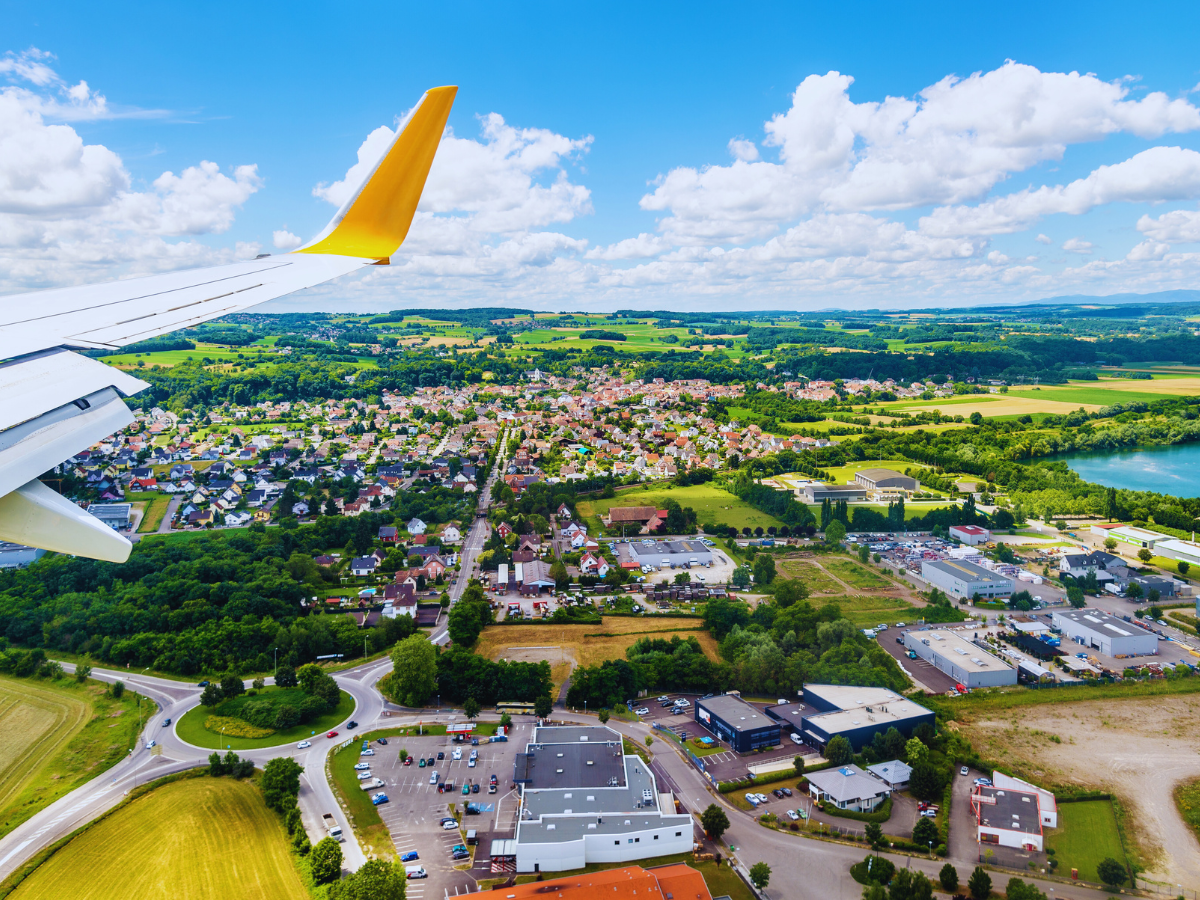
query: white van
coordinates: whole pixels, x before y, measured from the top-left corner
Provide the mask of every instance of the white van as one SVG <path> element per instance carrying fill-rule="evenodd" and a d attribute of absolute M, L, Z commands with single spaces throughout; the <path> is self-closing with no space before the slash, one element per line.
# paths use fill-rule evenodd
<path fill-rule="evenodd" d="M 408 866 L 405 866 L 406 879 L 422 879 L 427 877 L 427 873 L 422 865 L 412 865 Z"/>
<path fill-rule="evenodd" d="M 797 734 L 793 733 L 789 735 L 790 739 L 794 744 L 799 745 L 803 744 L 802 740 Z"/>

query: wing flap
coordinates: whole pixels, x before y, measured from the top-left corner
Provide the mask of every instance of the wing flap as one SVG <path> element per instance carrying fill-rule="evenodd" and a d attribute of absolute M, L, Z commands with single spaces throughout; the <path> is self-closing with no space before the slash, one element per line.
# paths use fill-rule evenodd
<path fill-rule="evenodd" d="M 0 364 L 0 396 L 5 400 L 0 406 L 0 433 L 107 387 L 113 387 L 128 397 L 149 386 L 146 382 L 96 360 L 65 350 L 52 350 Z"/>

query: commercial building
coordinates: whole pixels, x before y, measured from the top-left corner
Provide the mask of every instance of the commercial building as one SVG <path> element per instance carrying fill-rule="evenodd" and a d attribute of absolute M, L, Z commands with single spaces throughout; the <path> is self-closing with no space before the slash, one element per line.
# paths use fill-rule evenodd
<path fill-rule="evenodd" d="M 866 775 L 857 765 L 848 765 L 835 769 L 828 769 L 814 772 L 807 775 L 810 793 L 814 800 L 830 803 L 839 809 L 862 812 L 872 812 L 891 794 L 891 789 L 877 779 Z"/>
<path fill-rule="evenodd" d="M 977 838 L 981 845 L 988 844 L 1039 852 L 1044 850 L 1043 831 L 1037 793 L 1001 788 L 995 785 L 975 786 L 971 799 L 971 807 L 977 818 Z"/>
<path fill-rule="evenodd" d="M 128 530 L 131 526 L 131 519 L 132 503 L 91 503 L 88 508 L 88 512 L 109 527 L 117 531 Z"/>
<path fill-rule="evenodd" d="M 804 685 L 802 700 L 815 711 L 802 717 L 800 736 L 806 744 L 823 750 L 834 736 L 841 735 L 849 741 L 856 752 L 874 739 L 874 735 L 894 727 L 906 738 L 911 737 L 913 730 L 922 723 L 934 724 L 935 717 L 933 712 L 887 688 L 840 685 Z"/>
<path fill-rule="evenodd" d="M 904 634 L 904 643 L 906 648 L 915 652 L 920 657 L 968 688 L 1014 685 L 1018 680 L 1016 669 L 986 650 L 955 632 L 944 630 L 910 631 Z"/>
<path fill-rule="evenodd" d="M 921 578 L 930 584 L 939 588 L 952 596 L 971 598 L 978 595 L 984 598 L 1009 597 L 1014 589 L 1014 580 L 968 562 L 959 560 L 923 560 L 921 564 Z"/>
<path fill-rule="evenodd" d="M 544 590 L 553 590 L 556 586 L 555 580 L 551 577 L 549 564 L 542 560 L 535 560 L 530 562 L 520 563 L 514 563 L 515 580 L 519 587 L 520 593 L 524 595 L 534 595 L 539 594 Z"/>
<path fill-rule="evenodd" d="M 866 500 L 867 495 L 867 489 L 861 485 L 839 485 L 820 483 L 809 483 L 800 490 L 801 498 L 807 504 L 821 504 L 826 498 L 832 501 L 843 500 L 851 502 Z"/>
<path fill-rule="evenodd" d="M 514 885 L 503 889 L 503 898 L 522 900 L 568 897 L 572 900 L 632 900 L 636 898 L 678 898 L 682 900 L 712 900 L 711 894 L 700 872 L 683 863 L 648 869 L 636 866 L 585 873 L 567 878 Z M 512 842 L 493 841 L 493 845 Z"/>
<path fill-rule="evenodd" d="M 1185 562 L 1192 566 L 1200 566 L 1200 543 L 1192 541 L 1186 541 L 1163 536 L 1156 544 L 1154 548 L 1156 555 L 1166 558 Z"/>
<path fill-rule="evenodd" d="M 1039 816 L 1043 827 L 1058 828 L 1058 817 L 1056 799 L 1053 793 L 997 770 L 993 773 L 992 780 L 995 788 L 1035 794 L 1037 798 Z"/>
<path fill-rule="evenodd" d="M 695 720 L 719 739 L 728 743 L 733 750 L 743 753 L 778 745 L 781 739 L 781 726 L 762 710 L 746 702 L 735 694 L 722 694 L 695 702 Z"/>
<path fill-rule="evenodd" d="M 912 493 L 919 489 L 920 483 L 917 479 L 886 468 L 867 468 L 856 473 L 854 482 L 871 491 L 895 491 L 903 493 Z"/>
<path fill-rule="evenodd" d="M 513 776 L 520 794 L 515 845 L 516 872 L 542 872 L 580 869 L 591 863 L 620 863 L 691 851 L 693 844 L 692 817 L 676 813 L 673 795 L 659 792 L 653 774 L 639 756 L 624 753 L 620 734 L 603 726 L 536 727 L 532 740 L 516 758 Z"/>
<path fill-rule="evenodd" d="M 871 775 L 881 781 L 891 790 L 902 790 L 907 787 L 911 776 L 912 768 L 904 762 L 897 760 L 890 761 L 869 766 L 867 770 Z"/>
<path fill-rule="evenodd" d="M 43 556 L 46 551 L 39 548 L 34 548 L 15 543 L 0 541 L 0 569 L 15 568 L 24 568 Z"/>
<path fill-rule="evenodd" d="M 666 520 L 668 511 L 659 509 L 653 506 L 639 506 L 637 507 L 614 507 L 601 519 L 605 526 L 616 530 L 623 534 L 633 534 L 648 533 L 655 530 Z"/>
<path fill-rule="evenodd" d="M 1144 548 L 1154 550 L 1157 542 L 1169 539 L 1167 535 L 1132 526 L 1120 524 L 1112 525 L 1100 524 L 1091 526 L 1090 530 L 1093 535 L 1104 537 L 1112 537 L 1119 543 L 1140 549 Z"/>
<path fill-rule="evenodd" d="M 975 525 L 953 525 L 948 530 L 949 537 L 969 546 L 975 546 L 985 543 L 990 540 L 991 534 L 989 530 Z"/>
<path fill-rule="evenodd" d="M 1085 608 L 1055 611 L 1051 615 L 1052 623 L 1065 635 L 1110 657 L 1119 658 L 1137 656 L 1156 655 L 1158 651 L 1158 636 L 1097 609 Z"/>
<path fill-rule="evenodd" d="M 708 566 L 712 561 L 712 550 L 699 540 L 658 541 L 642 540 L 629 542 L 628 546 L 630 558 L 640 566 L 670 567 L 681 568 L 699 565 Z"/>

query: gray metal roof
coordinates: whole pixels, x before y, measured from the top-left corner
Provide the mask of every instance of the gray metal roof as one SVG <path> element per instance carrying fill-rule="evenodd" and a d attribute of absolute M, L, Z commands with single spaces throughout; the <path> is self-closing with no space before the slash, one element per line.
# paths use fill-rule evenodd
<path fill-rule="evenodd" d="M 748 703 L 737 696 L 725 694 L 697 701 L 697 705 L 721 719 L 724 723 L 738 732 L 758 730 L 769 727 L 779 727 L 779 723 L 766 715 L 763 710 Z"/>
<path fill-rule="evenodd" d="M 851 802 L 875 798 L 881 794 L 890 793 L 889 789 L 878 780 L 867 775 L 856 765 L 849 765 L 838 768 L 813 772 L 807 776 L 810 783 L 826 794 L 836 802 Z"/>

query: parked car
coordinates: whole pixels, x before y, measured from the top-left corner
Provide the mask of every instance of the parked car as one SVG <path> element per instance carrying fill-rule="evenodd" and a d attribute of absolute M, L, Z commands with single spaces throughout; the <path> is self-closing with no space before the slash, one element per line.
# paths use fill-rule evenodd
<path fill-rule="evenodd" d="M 381 745 L 387 745 L 388 741 L 386 737 L 381 737 L 377 739 L 377 743 Z"/>
<path fill-rule="evenodd" d="M 369 770 L 365 771 L 361 771 L 356 773 L 356 777 L 360 780 L 364 780 L 369 779 L 373 777 Z"/>
<path fill-rule="evenodd" d="M 437 784 L 438 780 L 438 774 L 435 770 L 430 773 L 429 784 Z"/>
<path fill-rule="evenodd" d="M 426 767 L 427 764 L 425 759 L 424 758 L 420 758 L 419 763 L 419 767 L 422 768 Z"/>
<path fill-rule="evenodd" d="M 473 783 L 471 786 L 471 793 L 479 793 L 480 787 L 478 783 Z"/>
<path fill-rule="evenodd" d="M 671 699 L 668 695 L 664 695 L 657 698 L 659 702 L 669 701 Z"/>
<path fill-rule="evenodd" d="M 411 766 L 413 758 L 411 757 L 406 757 L 403 762 L 403 766 Z"/>
<path fill-rule="evenodd" d="M 647 707 L 640 707 L 634 711 L 637 715 L 642 716 L 648 715 L 650 711 Z"/>
<path fill-rule="evenodd" d="M 417 851 L 409 851 L 401 855 L 401 862 L 406 863 L 415 861 L 419 859 L 419 855 Z"/>
<path fill-rule="evenodd" d="M 435 761 L 434 757 L 430 757 L 426 759 L 427 766 L 428 766 L 432 767 L 435 763 Z"/>
<path fill-rule="evenodd" d="M 443 820 L 442 825 L 443 830 L 454 830 L 458 828 L 458 824 L 456 820 Z"/>
<path fill-rule="evenodd" d="M 297 749 L 306 749 L 312 747 L 311 742 L 307 741 L 302 741 L 297 744 Z"/>
<path fill-rule="evenodd" d="M 464 795 L 468 795 L 471 793 L 469 784 L 463 784 L 461 792 Z"/>
<path fill-rule="evenodd" d="M 910 659 L 914 659 L 914 660 L 918 658 L 918 654 L 913 650 L 909 650 L 906 655 Z"/>
<path fill-rule="evenodd" d="M 777 789 L 772 791 L 772 795 L 778 799 L 782 799 L 784 795 L 781 790 Z"/>
<path fill-rule="evenodd" d="M 388 796 L 384 793 L 380 792 L 372 796 L 372 803 L 376 806 L 389 802 Z"/>
<path fill-rule="evenodd" d="M 757 807 L 758 803 L 757 795 L 752 793 L 747 793 L 743 796 L 745 796 L 746 801 L 750 803 L 752 807 Z"/>
<path fill-rule="evenodd" d="M 969 774 L 969 770 L 967 766 L 962 766 L 960 770 L 960 776 L 966 776 Z"/>
<path fill-rule="evenodd" d="M 452 751 L 452 760 L 461 760 L 462 756 L 462 750 L 457 748 Z"/>
<path fill-rule="evenodd" d="M 784 787 L 780 789 L 784 795 L 784 796 L 789 797 L 793 796 L 793 792 L 790 788 Z"/>
<path fill-rule="evenodd" d="M 936 818 L 937 814 L 937 810 L 927 809 L 920 812 L 919 815 L 924 817 L 931 818 Z"/>
<path fill-rule="evenodd" d="M 497 791 L 497 785 L 493 783 L 489 785 L 488 790 L 488 794 L 495 794 Z"/>
<path fill-rule="evenodd" d="M 800 817 L 796 811 L 790 809 L 786 811 L 787 817 L 792 820 L 795 821 L 799 820 Z"/>
<path fill-rule="evenodd" d="M 759 802 L 764 804 L 770 801 L 766 794 L 761 793 L 757 793 L 756 796 Z"/>
<path fill-rule="evenodd" d="M 475 758 L 471 758 L 468 762 L 468 767 L 472 768 L 476 767 L 477 760 Z"/>
<path fill-rule="evenodd" d="M 445 759 L 445 755 L 444 752 L 439 751 L 437 754 L 437 760 L 441 761 Z"/>
<path fill-rule="evenodd" d="M 489 778 L 491 784 L 495 784 L 499 781 L 497 777 L 494 773 L 490 776 L 490 780 Z"/>
<path fill-rule="evenodd" d="M 373 756 L 375 752 L 373 749 L 368 748 L 360 751 L 360 756 Z"/>
<path fill-rule="evenodd" d="M 370 763 L 361 762 L 354 765 L 354 770 L 365 770 L 370 768 Z"/>

